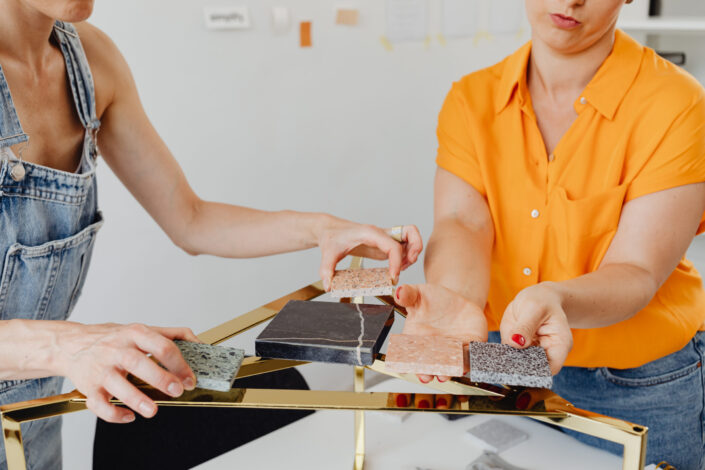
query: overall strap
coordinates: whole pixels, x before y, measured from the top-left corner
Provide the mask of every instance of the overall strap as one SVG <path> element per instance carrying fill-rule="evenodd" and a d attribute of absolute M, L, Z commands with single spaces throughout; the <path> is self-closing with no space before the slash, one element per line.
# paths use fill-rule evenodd
<path fill-rule="evenodd" d="M 5 75 L 0 65 L 0 148 L 7 147 L 20 143 L 28 141 L 28 137 L 24 132 L 20 124 Z"/>
<path fill-rule="evenodd" d="M 54 28 L 55 36 L 59 43 L 65 60 L 70 85 L 80 120 L 86 130 L 90 132 L 94 145 L 96 144 L 95 139 L 100 123 L 97 117 L 95 105 L 95 91 L 93 79 L 87 59 L 75 27 L 69 23 L 56 21 Z"/>

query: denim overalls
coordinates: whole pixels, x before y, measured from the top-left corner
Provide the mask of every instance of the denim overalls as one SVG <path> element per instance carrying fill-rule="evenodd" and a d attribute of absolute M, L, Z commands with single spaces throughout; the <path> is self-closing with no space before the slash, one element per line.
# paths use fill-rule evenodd
<path fill-rule="evenodd" d="M 5 76 L 0 68 L 0 174 L 0 319 L 67 320 L 80 294 L 89 264 L 96 234 L 103 222 L 97 207 L 95 160 L 97 155 L 96 136 L 100 123 L 96 116 L 94 86 L 87 60 L 75 28 L 67 23 L 55 22 L 54 35 L 64 57 L 71 89 L 79 118 L 85 129 L 85 134 L 80 166 L 77 173 L 70 173 L 16 160 L 9 146 L 29 141 L 23 131 L 13 103 Z M 22 428 L 28 469 L 61 469 L 60 419 L 53 419 L 23 423 Z M 61 393 L 62 378 L 52 377 L 35 380 L 16 380 L 0 381 L 0 405 Z M 0 469 L 6 469 L 4 443 L 0 441 Z M 17 164 L 24 166 L 24 178 L 21 171 L 12 171 Z"/>

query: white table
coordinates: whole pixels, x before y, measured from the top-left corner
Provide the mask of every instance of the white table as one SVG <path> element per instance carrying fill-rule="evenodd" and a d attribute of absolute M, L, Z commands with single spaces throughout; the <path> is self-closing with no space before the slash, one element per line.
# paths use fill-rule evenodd
<path fill-rule="evenodd" d="M 474 415 L 455 421 L 449 421 L 439 415 L 419 413 L 409 414 L 406 419 L 379 412 L 367 412 L 365 470 L 414 470 L 418 468 L 434 470 L 464 470 L 469 463 L 482 454 L 482 450 L 474 446 L 465 434 L 467 429 L 492 417 L 487 415 Z M 200 465 L 198 470 L 263 469 L 287 468 L 291 470 L 302 469 L 348 470 L 352 469 L 354 450 L 353 427 L 354 412 L 350 411 L 319 411 L 314 414 Z M 583 444 L 557 430 L 527 418 L 503 416 L 495 417 L 529 433 L 529 439 L 502 453 L 501 457 L 513 464 L 531 470 L 621 470 L 621 458 Z M 419 392 L 434 393 L 430 389 L 395 379 L 391 379 L 367 389 L 373 391 Z"/>

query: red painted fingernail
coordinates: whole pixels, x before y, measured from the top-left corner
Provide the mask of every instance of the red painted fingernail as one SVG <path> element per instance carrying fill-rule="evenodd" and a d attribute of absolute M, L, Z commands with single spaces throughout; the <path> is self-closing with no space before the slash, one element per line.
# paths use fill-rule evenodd
<path fill-rule="evenodd" d="M 518 410 L 526 410 L 528 407 L 530 403 L 530 398 L 531 398 L 530 394 L 529 394 L 525 392 L 518 396 L 515 403 Z"/>
<path fill-rule="evenodd" d="M 402 287 L 399 287 L 396 292 L 396 296 L 399 301 L 400 299 L 400 294 Z"/>
<path fill-rule="evenodd" d="M 396 403 L 398 407 L 407 407 L 408 405 L 407 397 L 404 395 L 398 395 L 396 399 Z"/>
<path fill-rule="evenodd" d="M 419 381 L 425 384 L 430 382 L 430 380 L 426 380 L 423 378 L 419 377 Z"/>
<path fill-rule="evenodd" d="M 521 346 L 524 346 L 525 344 L 525 339 L 522 335 L 518 334 L 515 334 L 512 336 L 512 340 L 516 343 Z"/>
<path fill-rule="evenodd" d="M 444 398 L 438 398 L 436 401 L 436 407 L 446 407 L 447 405 L 447 400 Z"/>
<path fill-rule="evenodd" d="M 428 400 L 422 399 L 424 400 L 420 400 L 418 404 L 418 408 L 429 408 L 430 406 L 430 402 L 429 404 Z"/>

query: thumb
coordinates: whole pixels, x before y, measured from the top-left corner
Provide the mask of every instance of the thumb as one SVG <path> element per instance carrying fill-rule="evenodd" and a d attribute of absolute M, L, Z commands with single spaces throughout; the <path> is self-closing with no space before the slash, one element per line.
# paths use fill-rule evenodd
<path fill-rule="evenodd" d="M 324 289 L 326 292 L 330 290 L 330 286 L 331 280 L 333 276 L 337 265 L 341 258 L 337 253 L 335 253 L 331 250 L 327 250 L 322 252 L 322 256 L 320 268 L 319 273 L 324 286 Z"/>
<path fill-rule="evenodd" d="M 419 296 L 419 290 L 417 286 L 413 285 L 403 285 L 396 288 L 395 298 L 397 304 L 403 307 L 413 307 L 417 303 Z"/>
<path fill-rule="evenodd" d="M 506 309 L 501 321 L 500 328 L 502 343 L 510 345 L 519 349 L 523 349 L 531 346 L 543 319 L 543 313 L 540 309 L 523 307 L 521 312 L 519 312 L 516 303 L 512 301 Z"/>

